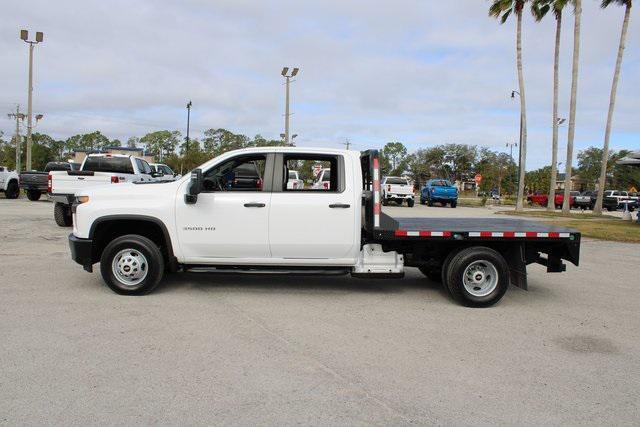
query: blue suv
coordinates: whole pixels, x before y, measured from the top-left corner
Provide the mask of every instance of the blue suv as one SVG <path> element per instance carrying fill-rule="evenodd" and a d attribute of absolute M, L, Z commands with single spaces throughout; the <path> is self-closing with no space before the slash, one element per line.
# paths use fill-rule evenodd
<path fill-rule="evenodd" d="M 457 206 L 458 192 L 457 188 L 452 185 L 450 181 L 443 179 L 431 179 L 426 182 L 425 186 L 421 189 L 420 200 L 421 205 L 427 204 L 430 206 L 437 202 L 445 206 L 449 203 L 453 209 Z"/>

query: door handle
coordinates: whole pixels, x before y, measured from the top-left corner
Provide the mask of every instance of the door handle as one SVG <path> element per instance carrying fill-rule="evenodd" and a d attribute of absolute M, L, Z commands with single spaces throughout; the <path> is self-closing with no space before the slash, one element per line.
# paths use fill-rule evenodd
<path fill-rule="evenodd" d="M 338 208 L 345 209 L 350 208 L 350 205 L 348 204 L 334 203 L 336 204 L 331 204 L 330 203 L 329 208 Z"/>
<path fill-rule="evenodd" d="M 264 203 L 257 203 L 253 202 L 251 203 L 246 203 L 245 202 L 244 207 L 251 208 L 262 208 L 266 206 Z"/>

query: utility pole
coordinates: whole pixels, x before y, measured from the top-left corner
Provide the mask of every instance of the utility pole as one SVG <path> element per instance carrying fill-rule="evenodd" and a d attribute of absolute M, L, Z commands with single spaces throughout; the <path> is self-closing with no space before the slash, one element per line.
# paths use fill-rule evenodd
<path fill-rule="evenodd" d="M 43 41 L 43 32 L 36 32 L 36 41 L 28 41 L 28 30 L 21 30 L 20 37 L 23 41 L 29 44 L 29 60 L 28 83 L 28 100 L 27 123 L 27 137 L 26 160 L 26 169 L 27 171 L 31 170 L 32 164 L 31 154 L 32 138 L 32 103 L 33 81 L 33 55 L 34 45 Z"/>
<path fill-rule="evenodd" d="M 350 139 L 348 138 L 346 138 L 344 143 L 341 144 L 346 146 L 346 150 L 349 150 L 351 145 Z"/>
<path fill-rule="evenodd" d="M 289 122 L 290 116 L 290 88 L 291 78 L 295 77 L 299 73 L 299 68 L 293 68 L 291 74 L 289 74 L 289 68 L 285 66 L 282 70 L 281 74 L 285 79 L 285 120 L 284 141 L 287 146 L 291 145 L 290 136 Z"/>
<path fill-rule="evenodd" d="M 21 146 L 20 125 L 20 121 L 25 119 L 25 113 L 20 113 L 20 106 L 18 103 L 16 106 L 16 112 L 8 114 L 8 118 L 16 120 L 16 132 L 15 136 L 16 144 L 16 172 L 20 173 L 21 167 Z"/>

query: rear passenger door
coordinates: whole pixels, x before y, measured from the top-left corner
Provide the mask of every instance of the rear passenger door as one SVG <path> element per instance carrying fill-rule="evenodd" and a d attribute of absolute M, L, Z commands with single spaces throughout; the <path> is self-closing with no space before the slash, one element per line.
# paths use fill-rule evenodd
<path fill-rule="evenodd" d="M 323 264 L 324 260 L 353 258 L 358 249 L 356 228 L 358 223 L 355 216 L 359 211 L 354 201 L 353 174 L 352 167 L 345 167 L 345 161 L 350 160 L 341 155 L 282 153 L 276 156 L 275 170 L 269 217 L 269 240 L 272 257 L 295 260 L 313 260 L 311 264 Z M 290 169 L 298 172 L 303 185 L 295 188 L 286 188 Z M 314 185 L 320 173 L 326 174 L 330 170 L 330 183 L 326 185 Z"/>

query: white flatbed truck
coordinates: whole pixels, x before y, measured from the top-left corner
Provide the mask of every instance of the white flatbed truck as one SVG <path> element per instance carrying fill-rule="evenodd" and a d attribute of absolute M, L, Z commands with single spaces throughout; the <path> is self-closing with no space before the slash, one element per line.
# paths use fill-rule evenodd
<path fill-rule="evenodd" d="M 295 147 L 260 147 L 229 152 L 208 162 L 176 182 L 159 185 L 152 183 L 133 183 L 88 189 L 78 193 L 72 207 L 74 229 L 69 238 L 72 258 L 89 272 L 97 262 L 104 280 L 111 289 L 120 294 L 135 295 L 149 293 L 160 282 L 164 274 L 178 271 L 329 274 L 342 273 L 365 279 L 384 278 L 401 279 L 407 266 L 417 267 L 429 278 L 440 281 L 455 300 L 467 306 L 489 306 L 500 300 L 510 284 L 527 289 L 526 265 L 536 263 L 546 266 L 548 273 L 565 271 L 564 259 L 578 266 L 581 235 L 575 230 L 516 219 L 393 218 L 381 212 L 379 154 L 374 150 L 363 152 Z M 287 189 L 288 170 L 299 170 L 306 164 L 319 164 L 332 171 L 330 188 Z M 233 173 L 251 163 L 261 176 L 252 180 L 238 180 Z"/>

